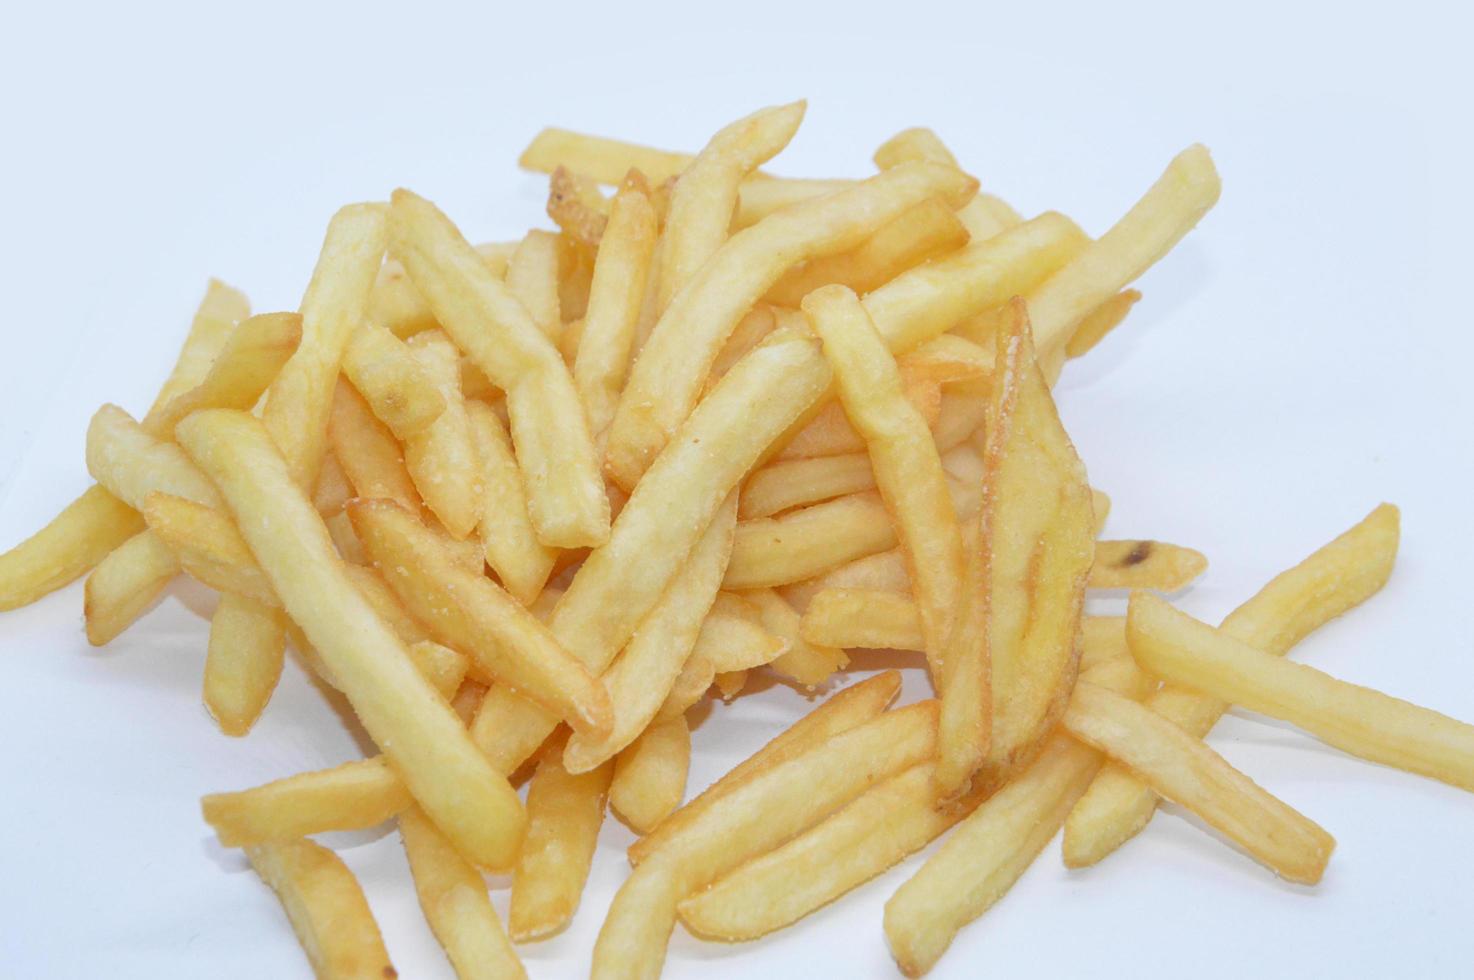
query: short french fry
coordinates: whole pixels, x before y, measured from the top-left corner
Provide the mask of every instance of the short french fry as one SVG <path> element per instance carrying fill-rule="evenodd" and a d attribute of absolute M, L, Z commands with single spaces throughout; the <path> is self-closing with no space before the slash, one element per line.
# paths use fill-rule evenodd
<path fill-rule="evenodd" d="M 559 295 L 559 246 L 557 234 L 543 230 L 536 229 L 529 231 L 514 251 L 508 264 L 505 278 L 506 286 L 526 310 L 541 331 L 556 345 L 561 336 L 563 327 Z"/>
<path fill-rule="evenodd" d="M 461 980 L 508 980 L 527 976 L 491 903 L 486 884 L 479 871 L 466 861 L 418 807 L 412 806 L 399 815 L 398 825 L 423 914 Z"/>
<path fill-rule="evenodd" d="M 508 591 L 524 605 L 530 605 L 543 590 L 557 558 L 557 552 L 539 542 L 530 515 L 526 493 L 516 462 L 511 442 L 502 421 L 486 403 L 471 400 L 465 406 L 480 465 L 481 506 L 478 533 L 486 560 Z"/>
<path fill-rule="evenodd" d="M 459 386 L 458 352 L 438 330 L 417 334 L 411 341 L 414 356 L 443 397 L 444 409 L 430 425 L 404 442 L 404 463 L 426 505 L 453 537 L 462 541 L 474 531 L 482 515 L 481 467 L 466 408 Z"/>
<path fill-rule="evenodd" d="M 275 689 L 284 661 L 286 636 L 285 625 L 279 616 L 272 615 L 270 607 L 243 596 L 227 594 L 221 597 L 220 604 L 211 620 L 209 641 L 204 673 L 203 696 L 206 708 L 225 734 L 238 737 L 246 734 L 254 724 Z"/>
<path fill-rule="evenodd" d="M 21 608 L 70 583 L 93 568 L 111 552 L 144 529 L 142 518 L 136 511 L 100 486 L 93 485 L 42 529 L 0 556 L 0 611 Z"/>
<path fill-rule="evenodd" d="M 341 381 L 336 385 L 329 424 L 329 442 L 357 496 L 370 499 L 389 499 L 414 510 L 421 507 L 421 498 L 406 467 L 403 449 L 386 426 L 374 416 L 366 401 L 351 385 Z"/>
<path fill-rule="evenodd" d="M 772 670 L 810 688 L 816 687 L 848 663 L 848 658 L 844 651 L 831 645 L 810 642 L 801 635 L 801 617 L 778 592 L 768 589 L 760 589 L 743 593 L 744 597 L 757 608 L 762 625 L 771 633 L 787 642 L 788 648 L 771 662 Z"/>
<path fill-rule="evenodd" d="M 341 859 L 331 851 L 307 840 L 249 845 L 245 853 L 259 876 L 277 895 L 317 978 L 321 980 L 377 980 L 396 977 L 377 925 L 359 883 Z"/>
<path fill-rule="evenodd" d="M 1192 549 L 1166 543 L 1144 540 L 1097 541 L 1094 562 L 1090 572 L 1089 587 L 1097 589 L 1119 588 L 1146 589 L 1167 593 L 1179 591 L 1201 575 L 1207 568 L 1207 557 Z"/>
<path fill-rule="evenodd" d="M 343 373 L 398 440 L 405 441 L 427 431 L 447 407 L 441 383 L 415 355 L 414 351 L 386 328 L 370 321 L 360 325 L 346 348 L 342 365 Z"/>
<path fill-rule="evenodd" d="M 86 580 L 84 592 L 84 615 L 88 642 L 95 646 L 105 645 L 118 636 L 150 608 L 161 592 L 180 571 L 180 563 L 160 538 L 146 530 L 134 536 L 108 554 L 93 570 Z"/>
<path fill-rule="evenodd" d="M 295 351 L 301 337 L 301 319 L 296 313 L 260 314 L 242 321 L 231 333 L 204 378 L 195 386 L 179 394 L 146 417 L 143 427 L 152 434 L 167 439 L 171 438 L 178 421 L 193 411 L 209 408 L 231 408 L 246 410 L 254 406 Z"/>
<path fill-rule="evenodd" d="M 609 793 L 610 804 L 629 825 L 639 833 L 646 833 L 677 808 L 683 799 L 690 758 L 690 734 L 683 714 L 650 725 L 625 749 L 616 757 Z"/>

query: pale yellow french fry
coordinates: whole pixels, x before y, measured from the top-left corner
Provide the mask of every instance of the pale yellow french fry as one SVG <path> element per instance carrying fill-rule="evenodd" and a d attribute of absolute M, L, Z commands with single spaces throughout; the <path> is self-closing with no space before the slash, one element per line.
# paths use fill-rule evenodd
<path fill-rule="evenodd" d="M 200 582 L 219 591 L 238 595 L 273 605 L 280 605 L 274 591 L 230 518 L 219 510 L 168 494 L 153 493 L 146 499 L 143 512 L 149 523 L 149 529 L 166 547 L 164 551 L 178 558 L 179 565 Z"/>
<path fill-rule="evenodd" d="M 612 419 L 630 364 L 637 324 L 652 269 L 652 258 L 658 233 L 656 219 L 643 178 L 631 174 L 615 197 L 595 262 L 583 330 L 572 369 L 575 386 L 588 417 L 590 432 L 600 440 Z"/>
<path fill-rule="evenodd" d="M 922 127 L 905 129 L 878 147 L 873 158 L 878 167 L 885 169 L 915 160 L 925 160 L 957 167 L 959 161 L 932 130 Z M 1012 208 L 996 197 L 980 193 L 957 211 L 972 241 L 982 241 L 1020 223 L 1022 219 Z"/>
<path fill-rule="evenodd" d="M 95 646 L 105 645 L 122 633 L 150 608 L 163 590 L 180 571 L 180 565 L 173 553 L 157 536 L 145 529 L 117 547 L 98 563 L 86 580 L 84 591 L 84 614 L 86 633 L 89 643 Z"/>
<path fill-rule="evenodd" d="M 627 976 L 655 977 L 660 971 L 679 901 L 749 859 L 780 845 L 860 795 L 870 785 L 929 757 L 936 750 L 936 703 L 922 702 L 874 718 L 797 757 L 766 769 L 730 792 L 681 830 L 669 836 L 630 876 L 615 897 L 594 948 L 592 978 Z"/>
<path fill-rule="evenodd" d="M 1201 741 L 1159 715 L 1122 696 L 1087 683 L 1077 685 L 1061 723 L 1071 734 L 1131 769 L 1158 792 L 1195 813 L 1282 877 L 1301 884 L 1318 883 L 1336 842 L 1323 829 L 1258 786 Z"/>
<path fill-rule="evenodd" d="M 1222 622 L 1221 631 L 1258 649 L 1281 656 L 1312 631 L 1378 592 L 1390 575 L 1399 543 L 1399 515 L 1396 507 L 1384 504 L 1342 535 L 1275 578 Z M 1122 767 L 1106 764 L 1065 825 L 1064 860 L 1071 867 L 1084 867 L 1099 861 L 1135 835 L 1151 820 L 1157 804 L 1156 792 Z M 1223 702 L 1168 683 L 1146 700 L 1145 705 L 1194 737 L 1205 737 L 1228 706 Z"/>
<path fill-rule="evenodd" d="M 853 187 L 780 212 L 730 238 L 668 305 L 636 360 L 610 430 L 608 468 L 617 483 L 627 489 L 633 486 L 690 412 L 721 347 L 740 319 L 794 262 L 851 248 L 888 220 L 922 200 L 938 195 L 952 202 L 970 196 L 977 184 L 951 168 L 919 163 L 891 170 Z"/>
<path fill-rule="evenodd" d="M 1095 517 L 1095 532 L 1098 539 L 1101 535 L 1111 508 L 1111 498 L 1102 491 L 1092 488 L 1092 507 Z"/>
<path fill-rule="evenodd" d="M 141 510 L 148 495 L 154 492 L 165 492 L 214 507 L 220 505 L 220 497 L 210 482 L 189 460 L 181 449 L 171 442 L 152 435 L 120 408 L 104 404 L 94 415 L 88 428 L 86 454 L 89 473 L 107 490 L 136 510 Z"/>
<path fill-rule="evenodd" d="M 361 980 L 396 977 L 377 925 L 359 883 L 349 869 L 332 851 L 306 840 L 252 845 L 245 852 L 257 874 L 277 895 L 317 978 L 324 980 Z"/>
<path fill-rule="evenodd" d="M 658 827 L 631 845 L 627 854 L 632 864 L 638 864 L 669 840 L 685 834 L 704 819 L 703 815 L 727 796 L 762 773 L 826 743 L 835 736 L 859 726 L 883 712 L 899 693 L 901 685 L 900 672 L 889 670 L 837 692 L 662 822 Z"/>
<path fill-rule="evenodd" d="M 483 402 L 470 400 L 465 405 L 480 464 L 481 507 L 478 534 L 486 560 L 508 591 L 524 605 L 530 605 L 543 590 L 557 558 L 557 551 L 539 542 L 531 518 L 525 489 L 518 471 L 511 441 L 501 420 L 491 408 Z"/>
<path fill-rule="evenodd" d="M 224 734 L 238 737 L 246 734 L 254 724 L 275 689 L 284 661 L 286 635 L 284 622 L 267 606 L 242 596 L 225 594 L 212 618 L 204 672 L 203 695 L 205 706 Z"/>
<path fill-rule="evenodd" d="M 238 290 L 216 279 L 211 279 L 195 313 L 190 327 L 170 374 L 160 389 L 145 418 L 150 425 L 173 399 L 195 387 L 204 380 L 239 322 L 250 316 L 250 305 L 245 295 Z"/>
<path fill-rule="evenodd" d="M 513 253 L 507 267 L 505 279 L 506 286 L 526 310 L 541 331 L 556 344 L 562 333 L 562 316 L 559 301 L 559 250 L 558 237 L 555 233 L 536 229 L 528 232 Z"/>
<path fill-rule="evenodd" d="M 868 454 L 857 453 L 845 455 L 777 461 L 766 466 L 754 473 L 743 486 L 740 515 L 744 520 L 773 516 L 789 509 L 875 488 L 875 480 Z"/>
<path fill-rule="evenodd" d="M 801 619 L 797 611 L 778 593 L 769 589 L 760 589 L 743 593 L 744 597 L 757 608 L 762 625 L 769 631 L 787 642 L 789 648 L 770 663 L 773 670 L 806 687 L 815 687 L 848 664 L 848 657 L 844 651 L 831 645 L 812 643 L 801 635 Z"/>
<path fill-rule="evenodd" d="M 369 307 L 369 320 L 384 326 L 402 340 L 425 330 L 436 329 L 440 326 L 425 300 L 420 294 L 402 264 L 391 256 L 383 263 L 370 294 Z M 490 273 L 498 279 L 504 278 L 511 255 L 518 243 L 486 243 L 475 246 L 475 250 Z"/>
<path fill-rule="evenodd" d="M 207 408 L 232 408 L 246 410 L 254 406 L 295 351 L 301 337 L 301 317 L 290 313 L 260 314 L 241 321 L 229 335 L 205 376 L 197 385 L 176 395 L 156 411 L 151 411 L 144 421 L 145 430 L 161 438 L 170 439 L 177 422 L 191 412 Z"/>
<path fill-rule="evenodd" d="M 549 126 L 539 132 L 519 157 L 518 164 L 523 169 L 550 174 L 561 165 L 574 173 L 585 175 L 605 184 L 618 184 L 630 168 L 640 169 L 655 184 L 681 173 L 692 162 L 692 155 L 655 149 L 623 141 L 589 135 Z"/>
<path fill-rule="evenodd" d="M 586 772 L 598 766 L 628 746 L 649 725 L 666 698 L 704 630 L 703 623 L 716 598 L 731 550 L 735 523 L 736 493 L 730 495 L 690 554 L 681 571 L 673 577 L 660 598 L 635 631 L 625 649 L 602 676 L 614 714 L 613 724 L 604 737 L 590 737 L 578 732 L 570 738 L 562 762 L 572 774 Z"/>
<path fill-rule="evenodd" d="M 1217 202 L 1221 184 L 1207 149 L 1195 144 L 1175 157 L 1161 177 L 1111 229 L 1089 245 L 1071 263 L 1025 296 L 1041 358 L 1064 345 L 1081 320 L 1140 276 L 1179 242 Z"/>
<path fill-rule="evenodd" d="M 386 426 L 375 417 L 364 398 L 349 384 L 340 380 L 335 389 L 329 425 L 330 445 L 356 495 L 368 499 L 390 499 L 417 511 L 421 505 L 421 497 L 405 464 L 404 450 Z"/>
<path fill-rule="evenodd" d="M 1474 726 L 1365 687 L 1341 681 L 1310 666 L 1294 663 L 1257 649 L 1176 610 L 1162 600 L 1142 592 L 1132 596 L 1128 618 L 1128 637 L 1132 653 L 1145 669 L 1179 685 L 1200 691 L 1219 699 L 1296 725 L 1331 745 L 1364 759 L 1433 778 L 1474 792 Z"/>
<path fill-rule="evenodd" d="M 689 730 L 683 714 L 650 725 L 616 757 L 609 793 L 610 806 L 638 833 L 646 833 L 681 805 L 684 795 L 691 751 Z"/>
<path fill-rule="evenodd" d="M 711 665 L 720 686 L 722 674 L 731 674 L 771 664 L 790 649 L 789 641 L 766 628 L 756 605 L 731 593 L 720 593 L 703 623 L 693 651 L 693 656 L 699 656 Z M 727 685 L 735 684 L 735 679 L 728 678 Z"/>
<path fill-rule="evenodd" d="M 400 441 L 404 441 L 421 434 L 434 424 L 446 407 L 441 381 L 424 365 L 411 348 L 387 329 L 369 320 L 360 325 L 346 348 L 342 365 L 343 373 L 368 403 L 374 413 Z"/>
<path fill-rule="evenodd" d="M 476 363 L 493 383 L 506 392 L 514 445 L 528 495 L 531 516 L 544 545 L 569 548 L 602 544 L 609 535 L 609 508 L 592 439 L 582 412 L 572 410 L 579 403 L 570 373 L 553 343 L 539 328 L 509 289 L 494 277 L 458 230 L 434 205 L 408 191 L 395 191 L 390 224 L 394 250 L 451 340 Z"/>
<path fill-rule="evenodd" d="M 658 279 L 658 310 L 665 311 L 674 297 L 726 240 L 737 201 L 739 184 L 752 172 L 783 149 L 793 137 L 804 116 L 806 102 L 798 102 L 762 109 L 733 123 L 719 131 L 676 179 L 664 225 L 663 242 Z"/>
<path fill-rule="evenodd" d="M 745 181 L 740 189 L 738 206 L 732 224 L 734 230 L 745 229 L 784 208 L 853 186 L 855 180 L 771 177 L 765 174 L 757 174 Z"/>
<path fill-rule="evenodd" d="M 716 677 L 712 663 L 704 658 L 694 655 L 689 657 L 662 704 L 658 709 L 651 723 L 657 723 L 685 713 L 707 695 Z"/>
<path fill-rule="evenodd" d="M 336 768 L 297 775 L 242 791 L 207 795 L 201 801 L 204 818 L 214 829 L 223 846 L 236 847 L 271 841 L 285 842 L 323 831 L 365 829 L 391 818 L 412 804 L 412 797 L 382 756 L 345 764 Z"/>
<path fill-rule="evenodd" d="M 1080 320 L 1064 346 L 1067 357 L 1076 358 L 1083 356 L 1095 347 L 1106 335 L 1117 327 L 1141 298 L 1139 290 L 1129 289 L 1122 291 L 1107 299 Z"/>
<path fill-rule="evenodd" d="M 354 491 L 335 454 L 329 452 L 325 457 L 312 493 L 313 505 L 323 517 L 327 519 L 341 512 L 346 501 L 354 496 Z"/>
<path fill-rule="evenodd" d="M 835 401 L 824 406 L 786 441 L 776 458 L 781 461 L 832 456 L 861 452 L 866 449 L 864 439 L 855 429 L 839 404 Z M 941 384 L 932 378 L 907 372 L 903 377 L 905 399 L 923 418 L 929 428 L 939 422 L 941 409 Z"/>
<path fill-rule="evenodd" d="M 461 980 L 507 980 L 527 976 L 492 905 L 482 874 L 464 859 L 418 807 L 410 807 L 398 816 L 399 827 L 422 912 Z"/>
<path fill-rule="evenodd" d="M 1126 640 L 1126 619 L 1120 616 L 1087 616 L 1082 621 L 1080 670 L 1084 671 L 1104 661 L 1130 657 L 1130 650 Z"/>
<path fill-rule="evenodd" d="M 1204 554 L 1189 548 L 1150 540 L 1131 540 L 1111 541 L 1101 540 L 1096 542 L 1095 560 L 1090 573 L 1089 587 L 1097 589 L 1123 588 L 1152 590 L 1167 593 L 1182 590 L 1206 570 L 1208 563 Z"/>
<path fill-rule="evenodd" d="M 711 380 L 718 379 L 779 326 L 779 317 L 774 307 L 759 303 L 738 322 L 713 363 L 710 375 Z M 797 311 L 784 311 L 787 316 L 802 318 L 802 314 Z"/>
<path fill-rule="evenodd" d="M 801 632 L 808 641 L 843 648 L 871 648 L 921 651 L 925 647 L 918 607 L 906 594 L 878 589 L 825 588 L 812 597 L 802 617 Z"/>
<path fill-rule="evenodd" d="M 453 537 L 463 540 L 474 531 L 482 516 L 481 465 L 466 408 L 459 386 L 458 354 L 453 345 L 438 331 L 428 331 L 411 338 L 413 355 L 443 397 L 443 411 L 428 427 L 405 440 L 403 447 L 404 463 L 426 505 Z"/>
<path fill-rule="evenodd" d="M 0 556 L 0 612 L 25 606 L 62 587 L 94 568 L 111 552 L 145 529 L 142 518 L 136 511 L 100 486 L 93 485 L 42 529 Z"/>
<path fill-rule="evenodd" d="M 770 587 L 808 579 L 857 558 L 895 547 L 897 537 L 879 494 L 874 491 L 843 497 L 790 512 L 779 517 L 739 522 L 724 587 L 736 590 Z"/>
<path fill-rule="evenodd" d="M 548 937 L 567 926 L 575 912 L 594 857 L 614 765 L 610 761 L 582 774 L 570 774 L 562 765 L 563 743 L 555 739 L 541 758 L 529 785 L 527 801 L 529 827 L 513 878 L 508 924 L 511 937 L 519 943 Z"/>
<path fill-rule="evenodd" d="M 294 622 L 303 630 L 337 680 L 369 734 L 384 749 L 417 800 L 467 857 L 486 867 L 510 867 L 524 829 L 525 815 L 514 791 L 478 751 L 452 711 L 414 667 L 401 642 L 356 590 L 335 553 L 320 517 L 294 479 L 264 426 L 244 413 L 214 410 L 191 415 L 175 430 L 181 444 L 222 493 L 242 533 Z"/>
<path fill-rule="evenodd" d="M 750 673 L 749 669 L 738 670 L 714 674 L 714 684 L 720 696 L 724 702 L 730 702 L 745 689 Z"/>

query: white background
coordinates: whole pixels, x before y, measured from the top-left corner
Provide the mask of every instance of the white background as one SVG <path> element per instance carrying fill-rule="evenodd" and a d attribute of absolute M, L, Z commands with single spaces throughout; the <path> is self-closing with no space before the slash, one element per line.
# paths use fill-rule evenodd
<path fill-rule="evenodd" d="M 1206 551 L 1213 567 L 1180 603 L 1213 619 L 1386 498 L 1404 507 L 1403 553 L 1384 593 L 1301 645 L 1296 657 L 1461 717 L 1474 718 L 1470 516 L 1470 156 L 1466 32 L 1419 2 L 1363 13 L 1353 4 L 990 5 L 913 2 L 806 11 L 797 3 L 440 8 L 414 4 L 26 5 L 8 14 L 0 45 L 4 206 L 0 253 L 0 547 L 20 540 L 87 484 L 81 448 L 87 417 L 102 400 L 144 411 L 210 274 L 246 289 L 258 310 L 295 307 L 332 210 L 406 184 L 440 202 L 475 239 L 510 238 L 541 218 L 544 180 L 515 170 L 517 152 L 546 123 L 694 150 L 718 126 L 761 105 L 808 96 L 809 121 L 773 169 L 797 175 L 865 175 L 874 146 L 905 125 L 932 125 L 988 187 L 1027 213 L 1058 207 L 1100 233 L 1188 142 L 1211 145 L 1225 183 L 1221 205 L 1141 286 L 1146 296 L 1121 332 L 1065 373 L 1060 402 L 1093 479 L 1115 499 L 1109 532 L 1177 541 Z M 80 632 L 80 584 L 1 620 L 0 974 L 18 977 L 292 977 L 308 971 L 277 904 L 236 855 L 219 849 L 198 815 L 197 797 L 352 758 L 361 750 L 294 665 L 249 738 L 220 737 L 198 703 L 208 597 L 180 589 L 108 650 L 90 650 Z M 1474 948 L 1469 795 L 1350 759 L 1276 723 L 1234 715 L 1210 739 L 1237 765 L 1334 832 L 1340 845 L 1319 888 L 1289 887 L 1172 810 L 1100 867 L 1067 874 L 1053 844 L 1003 902 L 959 936 L 935 976 L 1469 975 Z M 895 976 L 880 930 L 881 907 L 918 858 L 796 927 L 745 948 L 704 945 L 676 931 L 668 976 Z M 362 879 L 402 976 L 451 975 L 417 910 L 395 833 L 332 840 Z M 696 732 L 691 790 L 699 789 L 805 709 L 802 698 L 782 686 L 714 710 Z M 522 951 L 533 976 L 581 977 L 605 906 L 623 876 L 628 830 L 611 820 L 573 929 Z"/>

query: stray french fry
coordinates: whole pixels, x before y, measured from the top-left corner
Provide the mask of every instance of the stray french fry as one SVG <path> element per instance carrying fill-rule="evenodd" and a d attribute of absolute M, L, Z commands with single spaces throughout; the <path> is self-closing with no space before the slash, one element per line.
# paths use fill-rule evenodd
<path fill-rule="evenodd" d="M 1096 589 L 1124 588 L 1133 589 L 1147 589 L 1167 593 L 1179 591 L 1201 575 L 1207 568 L 1207 559 L 1201 553 L 1189 548 L 1149 540 L 1103 541 L 1096 541 L 1095 559 L 1090 572 L 1089 587 Z"/>
<path fill-rule="evenodd" d="M 271 614 L 271 609 L 253 599 L 228 594 L 223 596 L 210 624 L 210 635 L 204 673 L 203 696 L 206 708 L 224 733 L 231 736 L 243 736 L 250 730 L 276 687 L 284 661 L 286 636 L 285 625 L 279 617 Z"/>
<path fill-rule="evenodd" d="M 285 842 L 323 831 L 364 829 L 384 822 L 411 805 L 414 800 L 382 756 L 348 763 L 331 769 L 289 777 L 243 791 L 206 795 L 201 801 L 204 819 L 212 826 L 224 847 L 237 847 L 273 841 Z"/>
<path fill-rule="evenodd" d="M 507 590 L 524 605 L 530 605 L 542 592 L 557 559 L 557 552 L 539 542 L 530 514 L 525 488 L 518 471 L 511 441 L 502 422 L 493 409 L 479 401 L 467 401 L 465 406 L 480 465 L 481 506 L 478 533 L 485 558 Z"/>
<path fill-rule="evenodd" d="M 414 357 L 443 397 L 443 410 L 429 426 L 405 440 L 403 448 L 404 463 L 426 505 L 455 539 L 464 540 L 474 531 L 482 516 L 481 465 L 466 408 L 459 386 L 458 354 L 452 344 L 439 331 L 427 331 L 411 339 Z"/>
<path fill-rule="evenodd" d="M 646 833 L 677 808 L 683 799 L 690 758 L 690 734 L 683 714 L 652 723 L 616 757 L 609 793 L 610 806 L 637 832 Z"/>

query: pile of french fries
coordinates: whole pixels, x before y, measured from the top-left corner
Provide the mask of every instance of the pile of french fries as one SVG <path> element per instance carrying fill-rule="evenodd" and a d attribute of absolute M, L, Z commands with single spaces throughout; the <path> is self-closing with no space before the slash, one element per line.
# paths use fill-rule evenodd
<path fill-rule="evenodd" d="M 87 431 L 86 464 L 95 484 L 36 535 L 0 557 L 0 609 L 28 604 L 84 575 L 87 638 L 101 646 L 137 621 L 181 572 L 218 591 L 203 669 L 203 701 L 223 733 L 243 736 L 267 706 L 288 650 L 347 699 L 381 755 L 203 799 L 204 819 L 275 889 L 318 977 L 395 975 L 366 898 L 344 863 L 311 835 L 397 821 L 424 915 L 460 977 L 522 977 L 515 946 L 557 933 L 575 916 L 608 804 L 640 835 L 593 952 L 594 977 L 656 977 L 677 921 L 699 937 L 744 942 L 793 924 L 944 836 L 941 845 L 885 905 L 884 936 L 906 976 L 928 972 L 960 929 L 996 903 L 1062 827 L 1065 863 L 1091 866 L 1145 828 L 1161 798 L 1181 805 L 1282 878 L 1315 884 L 1335 845 L 1328 832 L 1245 776 L 1202 741 L 1230 704 L 1287 721 L 1347 752 L 1474 790 L 1474 727 L 1282 659 L 1302 637 L 1376 593 L 1392 572 L 1399 512 L 1385 504 L 1211 627 L 1164 602 L 1206 570 L 1201 553 L 1163 542 L 1101 539 L 1109 498 L 1091 488 L 1050 393 L 1063 368 L 1119 326 L 1140 295 L 1129 287 L 1217 202 L 1220 182 L 1206 149 L 1187 148 L 1112 228 L 1094 240 L 1058 212 L 1025 219 L 979 187 L 930 130 L 905 130 L 875 151 L 876 175 L 860 180 L 786 180 L 761 170 L 797 133 L 803 102 L 765 109 L 725 127 L 694 157 L 549 128 L 525 150 L 521 166 L 550 175 L 549 230 L 475 247 L 433 203 L 406 190 L 335 214 L 299 311 L 253 315 L 239 291 L 212 282 L 169 379 L 141 420 L 105 404 Z M 822 703 L 689 802 L 690 710 L 710 695 L 731 701 L 764 669 Z M 849 649 L 888 649 L 936 694 L 894 710 L 902 675 L 894 669 L 845 685 Z M 1126 617 L 1086 616 L 1089 589 L 1132 589 Z M 481 872 L 511 872 L 510 918 L 500 923 Z"/>

